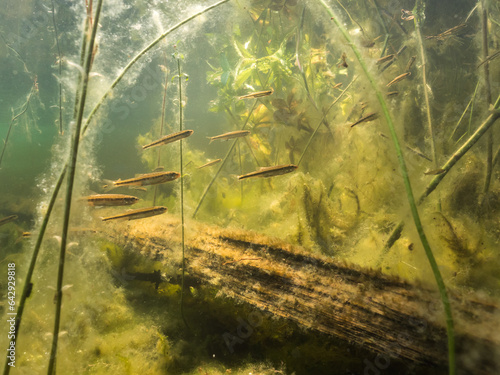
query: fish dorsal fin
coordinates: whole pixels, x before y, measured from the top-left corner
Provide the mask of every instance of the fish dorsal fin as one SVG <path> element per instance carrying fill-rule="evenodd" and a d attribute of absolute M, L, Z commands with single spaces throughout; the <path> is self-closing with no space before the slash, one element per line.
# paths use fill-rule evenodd
<path fill-rule="evenodd" d="M 259 170 L 260 171 L 270 170 L 271 169 L 275 167 L 273 166 L 268 166 L 264 167 L 260 167 Z"/>

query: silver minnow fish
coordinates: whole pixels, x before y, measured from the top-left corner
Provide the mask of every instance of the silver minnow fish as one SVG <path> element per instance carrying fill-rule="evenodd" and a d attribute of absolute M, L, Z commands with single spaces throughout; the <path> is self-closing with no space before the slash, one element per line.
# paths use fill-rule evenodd
<path fill-rule="evenodd" d="M 140 200 L 134 196 L 119 194 L 97 194 L 85 197 L 81 199 L 87 201 L 88 205 L 93 206 L 115 206 L 130 205 L 134 204 Z"/>
<path fill-rule="evenodd" d="M 167 172 L 155 172 L 141 175 L 137 177 L 124 180 L 120 179 L 116 181 L 112 181 L 113 187 L 128 186 L 141 186 L 158 184 L 166 182 L 172 181 L 180 177 L 180 173 L 176 172 L 169 171 Z"/>
<path fill-rule="evenodd" d="M 106 217 L 102 218 L 102 221 L 117 220 L 133 220 L 138 219 L 145 218 L 158 215 L 165 213 L 167 211 L 167 207 L 161 206 L 156 206 L 154 207 L 144 208 L 140 209 L 130 210 L 122 214 Z"/>
<path fill-rule="evenodd" d="M 193 134 L 194 130 L 184 130 L 182 131 L 170 134 L 159 139 L 149 144 L 142 146 L 143 149 L 147 149 L 153 147 L 168 144 L 188 137 Z"/>
<path fill-rule="evenodd" d="M 251 132 L 247 130 L 241 130 L 239 131 L 234 131 L 211 137 L 207 137 L 210 139 L 210 143 L 215 140 L 227 140 L 237 138 L 244 137 L 250 134 Z"/>
<path fill-rule="evenodd" d="M 272 87 L 271 89 L 257 92 L 252 93 L 238 97 L 238 99 L 247 99 L 263 97 L 268 96 L 274 93 L 274 89 Z"/>
<path fill-rule="evenodd" d="M 217 159 L 210 161 L 205 164 L 198 167 L 196 168 L 199 169 L 206 167 L 211 166 L 218 163 L 222 161 L 222 159 Z"/>
<path fill-rule="evenodd" d="M 256 171 L 243 175 L 238 176 L 239 180 L 248 178 L 257 177 L 271 177 L 285 174 L 290 173 L 296 170 L 299 166 L 292 164 L 282 165 L 267 167 L 263 167 Z"/>

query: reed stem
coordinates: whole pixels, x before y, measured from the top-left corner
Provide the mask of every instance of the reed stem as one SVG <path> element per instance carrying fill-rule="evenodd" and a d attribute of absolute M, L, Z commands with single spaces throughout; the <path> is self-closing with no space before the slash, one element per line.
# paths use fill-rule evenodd
<path fill-rule="evenodd" d="M 68 163 L 63 168 L 53 193 L 46 213 L 43 220 L 34 250 L 26 278 L 25 285 L 19 304 L 18 312 L 16 318 L 16 331 L 19 336 L 19 331 L 22 319 L 22 315 L 27 299 L 30 295 L 32 286 L 31 280 L 38 255 L 50 217 L 52 209 L 65 176 L 68 169 Z M 88 118 L 82 131 L 83 136 L 88 128 L 92 117 L 110 94 L 112 90 L 119 82 L 134 63 L 155 45 L 151 45 L 139 53 L 126 67 L 116 79 L 108 90 L 93 109 Z M 200 15 L 230 0 L 223 0 L 193 15 L 177 24 L 166 32 L 151 44 L 156 44 L 162 39 L 181 26 Z M 83 39 L 81 50 L 81 64 L 83 67 L 86 54 L 87 38 L 88 30 L 90 23 L 86 18 L 84 25 Z M 81 84 L 75 95 L 75 103 L 73 117 L 77 118 L 81 95 Z M 10 367 L 7 360 L 6 362 L 3 374 L 8 375 L 10 371 Z M 23 62 L 26 71 L 28 72 L 26 65 L 17 52 L 7 44 L 8 48 L 13 50 L 18 58 Z M 27 110 L 27 105 L 21 113 L 15 116 L 13 120 L 17 119 L 19 116 Z M 33 92 L 33 90 L 28 98 L 28 102 Z M 0 158 L 1 162 L 3 155 L 4 149 Z M 91 55 L 93 47 L 93 45 L 92 49 L 88 50 Z M 79 76 L 80 82 L 83 77 Z"/>
<path fill-rule="evenodd" d="M 184 297 L 185 275 L 185 236 L 184 213 L 184 185 L 183 162 L 183 143 L 182 138 L 179 143 L 180 165 L 180 191 L 181 225 L 181 235 L 182 257 L 182 267 L 181 290 L 181 299 L 180 303 L 181 315 L 184 323 L 188 326 L 184 313 Z M 182 89 L 182 75 L 181 71 L 180 58 L 177 56 L 178 79 L 179 105 L 179 131 L 183 131 L 183 112 Z"/>
<path fill-rule="evenodd" d="M 51 350 L 47 374 L 51 375 L 55 374 L 57 353 L 58 338 L 60 325 L 62 300 L 62 292 L 66 250 L 72 199 L 80 137 L 82 123 L 88 86 L 88 81 L 92 60 L 92 56 L 103 0 L 98 0 L 98 4 L 95 13 L 95 17 L 90 38 L 88 44 L 85 60 L 84 74 L 81 78 L 81 89 L 78 109 L 70 154 L 70 158 L 67 169 L 67 179 L 66 194 L 60 252 L 59 257 L 59 263 L 56 292 L 56 308 Z"/>
<path fill-rule="evenodd" d="M 162 105 L 161 119 L 159 137 L 157 138 L 161 138 L 163 135 L 164 124 L 165 120 L 166 102 L 168 82 L 169 76 L 168 71 L 169 70 L 165 71 L 165 80 Z M 158 153 L 157 162 L 157 168 L 159 168 L 161 163 L 161 148 L 158 148 L 157 153 Z M 155 185 L 153 200 L 153 206 L 156 206 L 156 200 L 158 189 L 158 185 Z M 167 59 L 165 54 L 165 68 L 167 65 Z"/>
<path fill-rule="evenodd" d="M 346 30 L 333 11 L 324 0 L 318 0 L 325 8 L 351 48 L 376 94 L 386 120 L 396 150 L 397 156 L 407 195 L 408 201 L 416 228 L 436 281 L 441 297 L 446 317 L 446 321 L 448 341 L 449 374 L 452 375 L 456 374 L 455 353 L 455 343 L 454 326 L 451 308 L 445 285 L 438 266 L 425 234 L 420 218 L 412 190 L 405 161 L 389 111 L 383 95 L 368 68 L 356 45 Z"/>
<path fill-rule="evenodd" d="M 62 56 L 59 43 L 59 37 L 56 20 L 55 19 L 55 11 L 54 0 L 51 0 L 52 12 L 52 18 L 54 30 L 56 44 L 58 55 L 58 68 L 59 80 L 58 84 L 59 94 L 59 132 L 62 136 L 64 132 L 63 128 L 62 113 L 62 84 L 61 80 L 62 76 Z"/>
<path fill-rule="evenodd" d="M 51 197 L 47 211 L 44 216 L 38 237 L 34 249 L 23 289 L 16 318 L 16 332 L 18 338 L 20 327 L 21 327 L 22 317 L 27 298 L 31 295 L 32 287 L 33 285 L 31 281 L 38 256 L 52 210 L 56 200 L 68 168 L 68 164 L 65 164 L 59 177 Z M 86 46 L 87 45 L 88 27 L 90 24 L 88 12 L 84 24 L 84 29 L 81 48 L 80 59 L 80 66 L 84 65 Z M 73 117 L 76 118 L 78 112 L 82 78 L 79 71 L 77 79 L 80 83 L 75 94 L 75 100 L 73 113 Z M 7 361 L 4 370 L 4 375 L 8 375 L 10 371 L 10 365 L 7 369 Z"/>
<path fill-rule="evenodd" d="M 416 36 L 421 62 L 422 83 L 424 95 L 426 116 L 427 118 L 428 132 L 430 139 L 432 159 L 434 163 L 434 167 L 437 169 L 439 165 L 438 157 L 435 142 L 435 136 L 432 121 L 432 117 L 430 112 L 431 108 L 430 105 L 429 92 L 427 80 L 427 69 L 426 71 L 427 62 L 422 37 L 420 25 L 424 7 L 422 0 L 417 0 L 413 13 L 415 14 L 414 21 Z M 441 205 L 439 197 L 438 200 L 438 211 L 441 211 Z"/>
<path fill-rule="evenodd" d="M 18 340 L 21 323 L 26 301 L 31 294 L 33 284 L 31 281 L 38 256 L 51 213 L 56 201 L 58 193 L 60 189 L 66 173 L 66 165 L 65 165 L 59 177 L 53 192 L 41 225 L 29 266 L 18 307 L 16 314 L 16 321 L 15 328 L 16 336 L 10 341 L 14 341 L 14 347 L 18 347 Z M 3 375 L 8 375 L 10 372 L 11 366 L 8 365 L 9 360 L 7 358 L 4 366 Z"/>
<path fill-rule="evenodd" d="M 488 48 L 488 15 L 484 0 L 481 0 L 481 6 L 482 10 L 481 14 L 482 24 L 482 50 L 484 63 L 483 67 L 487 105 L 489 106 L 492 102 L 489 68 L 489 64 L 488 57 L 489 53 Z M 489 130 L 487 138 L 487 148 L 486 171 L 485 179 L 483 189 L 483 194 L 486 195 L 489 189 L 491 181 L 493 166 L 493 131 Z"/>

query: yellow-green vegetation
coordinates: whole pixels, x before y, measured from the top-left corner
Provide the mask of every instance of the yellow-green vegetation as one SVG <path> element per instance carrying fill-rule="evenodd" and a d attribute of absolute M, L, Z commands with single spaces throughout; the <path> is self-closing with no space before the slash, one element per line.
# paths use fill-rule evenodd
<path fill-rule="evenodd" d="M 213 52 L 206 81 L 218 91 L 209 109 L 227 119 L 220 132 L 237 130 L 243 127 L 252 134 L 235 142 L 213 143 L 200 148 L 200 143 L 186 142 L 185 160 L 186 168 L 185 210 L 200 219 L 221 225 L 250 228 L 285 238 L 312 251 L 339 257 L 366 266 L 376 266 L 405 278 L 428 280 L 429 270 L 415 231 L 407 226 L 391 251 L 383 251 L 387 239 L 398 222 L 411 218 L 395 151 L 382 117 L 382 110 L 350 47 L 340 42 L 341 35 L 314 6 L 305 8 L 295 1 L 279 2 L 252 1 L 243 9 L 248 17 L 230 26 L 227 34 L 207 34 Z M 470 18 L 466 28 L 450 23 L 451 33 L 438 37 L 444 30 L 435 22 L 426 21 L 421 27 L 425 61 L 423 65 L 418 38 L 408 34 L 414 23 L 388 19 L 384 2 L 368 4 L 347 1 L 340 9 L 359 54 L 383 95 L 394 89 L 398 94 L 385 99 L 399 139 L 415 195 L 425 189 L 432 177 L 423 173 L 440 165 L 461 142 L 473 133 L 474 122 L 485 118 L 487 107 L 477 99 L 477 79 L 455 79 L 465 69 L 453 62 L 451 56 L 465 65 L 471 64 L 472 54 L 465 54 L 459 45 L 466 42 L 475 49 L 475 42 L 463 38 L 474 26 L 476 21 Z M 472 149 L 422 207 L 423 226 L 429 233 L 436 255 L 450 285 L 467 285 L 464 279 L 453 276 L 466 274 L 464 268 L 480 270 L 483 263 L 473 259 L 487 257 L 490 261 L 499 262 L 498 256 L 484 245 L 498 242 L 496 210 L 499 188 L 495 179 L 485 199 L 481 194 L 480 180 L 486 171 L 481 149 Z M 294 163 L 302 162 L 294 174 L 267 179 L 236 180 L 236 176 L 266 166 Z M 176 212 L 178 195 L 171 187 L 163 187 L 162 201 Z M 456 235 L 439 235 L 444 225 L 433 216 L 440 206 L 442 215 L 450 222 Z M 426 125 L 428 114 L 420 104 L 424 102 L 425 92 L 430 102 L 433 127 L 433 146 Z M 458 123 L 457 109 L 466 110 L 467 94 L 473 94 L 474 104 L 464 120 Z M 270 96 L 240 100 L 239 96 L 271 88 L 275 91 Z M 161 158 L 176 165 L 177 149 L 165 147 Z M 379 113 L 379 119 L 349 127 L 353 123 L 369 113 Z M 406 70 L 412 73 L 407 78 L 385 90 L 386 84 Z M 193 169 L 216 157 L 223 158 L 223 162 L 204 170 Z M 141 155 L 150 170 L 154 167 L 156 153 Z M 332 109 L 327 108 L 353 80 L 352 86 Z M 497 294 L 499 290 L 493 281 L 481 286 L 488 292 Z M 469 220 L 488 230 L 467 231 Z M 435 70 L 431 67 L 438 64 L 453 65 L 456 69 Z M 455 248 L 470 248 L 461 261 Z M 381 65 L 376 59 L 391 54 L 396 56 Z M 441 7 L 432 4 L 419 11 L 427 13 Z M 139 143 L 151 141 L 154 137 L 147 134 L 140 137 Z M 313 130 L 319 125 L 318 132 L 311 141 Z M 152 128 L 153 135 L 159 127 L 157 121 Z M 427 75 L 426 80 L 422 81 L 424 65 Z M 313 18 L 324 22 L 311 24 Z M 457 86 L 451 90 L 446 82 Z M 475 216 L 480 222 L 466 218 Z M 375 23 L 371 13 L 378 15 Z"/>
<path fill-rule="evenodd" d="M 101 224 L 101 212 L 76 205 L 76 198 L 87 193 L 87 182 L 99 173 L 91 160 L 94 147 L 85 143 L 78 159 L 79 135 L 85 135 L 88 126 L 99 127 L 93 119 L 98 109 L 101 120 L 124 108 L 140 118 L 142 129 L 133 134 L 138 151 L 130 150 L 148 173 L 161 166 L 167 171 L 183 172 L 181 179 L 131 193 L 141 198 L 140 207 L 163 205 L 169 212 L 223 227 L 245 228 L 299 244 L 307 251 L 426 284 L 435 275 L 446 306 L 445 286 L 499 297 L 500 186 L 498 141 L 493 131 L 500 104 L 498 97 L 500 10 L 494 1 L 405 1 L 396 9 L 391 1 L 339 1 L 253 0 L 233 2 L 207 26 L 208 11 L 230 1 L 224 0 L 189 15 L 164 31 L 163 19 L 151 30 L 140 24 L 125 26 L 132 31 L 131 45 L 141 51 L 124 50 L 112 70 L 91 45 L 102 30 L 101 56 L 106 56 L 110 35 L 118 35 L 106 17 L 101 28 L 88 12 L 81 55 L 67 51 L 70 72 L 60 74 L 65 96 L 78 98 L 74 106 L 66 100 L 64 116 L 78 125 L 64 136 L 74 132 L 71 155 L 61 152 L 64 141 L 54 148 L 55 174 L 67 169 L 64 207 L 57 203 L 53 217 L 64 218 L 61 238 L 60 220 L 52 220 L 47 239 L 38 238 L 43 254 L 38 262 L 19 337 L 19 368 L 45 370 L 51 349 L 55 294 L 56 327 L 60 325 L 57 364 L 66 373 L 160 374 L 180 371 L 195 374 L 240 373 L 314 372 L 309 364 L 332 355 L 333 346 L 322 347 L 322 338 L 309 338 L 302 345 L 295 327 L 266 315 L 234 359 L 207 361 L 207 352 L 223 353 L 224 341 L 215 327 L 238 327 L 237 317 L 252 313 L 247 306 L 239 306 L 191 280 L 185 291 L 186 321 L 194 327 L 185 328 L 177 312 L 181 291 L 180 252 L 167 261 L 145 260 L 142 253 L 133 253 L 110 242 L 93 241 L 67 234 L 79 216 L 80 222 Z M 32 239 L 20 239 L 25 228 L 11 224 L 0 229 L 0 245 L 8 250 L 0 261 L 27 264 L 22 248 L 32 249 L 39 235 L 34 229 Z M 137 65 L 137 70 L 161 61 L 161 84 L 148 86 L 134 80 L 132 66 L 158 46 L 162 56 Z M 23 226 L 34 211 L 31 200 L 10 193 L 1 198 L 3 212 L 24 213 Z M 177 143 L 144 150 L 139 147 L 178 130 L 181 114 L 181 128 L 194 130 L 194 135 L 182 141 L 182 159 Z M 182 40 L 160 44 L 169 34 L 200 16 L 195 43 L 202 43 L 206 56 L 198 60 L 190 30 L 175 35 Z M 298 165 L 292 173 L 266 178 L 237 178 L 266 166 Z M 187 50 L 182 70 L 189 74 L 194 65 L 202 73 L 201 82 L 174 75 L 182 49 Z M 247 137 L 210 143 L 205 137 L 240 130 L 251 131 Z M 153 282 L 136 280 L 132 274 L 160 272 L 165 279 L 156 290 Z M 166 106 L 153 113 L 138 110 L 145 102 L 152 106 L 163 93 Z M 130 75 L 130 98 L 117 89 L 117 84 Z M 192 109 L 189 95 L 199 95 L 198 108 Z M 187 333 L 191 328 L 197 336 L 195 350 Z M 17 53 L 7 42 L 0 47 L 5 53 Z M 140 17 L 148 17 L 149 8 L 139 6 Z M 202 169 L 196 168 L 218 158 L 221 162 Z M 57 295 L 50 276 L 58 273 Z M 16 10 L 23 16 L 30 9 L 24 6 Z M 155 39 L 142 45 L 146 33 Z M 197 236 L 186 224 L 186 236 Z M 61 262 L 54 260 L 60 246 Z M 87 83 L 91 97 L 86 104 Z M 343 353 L 338 361 L 350 361 Z M 123 169 L 131 175 L 140 171 Z M 39 186 L 51 186 L 45 179 Z M 110 107 L 101 106 L 109 99 Z"/>
<path fill-rule="evenodd" d="M 125 268 L 125 253 L 114 245 L 107 243 L 100 244 L 84 239 L 68 248 L 67 274 L 63 288 L 64 301 L 59 342 L 58 367 L 69 373 L 107 374 L 111 373 L 128 374 L 164 374 L 165 369 L 171 362 L 169 342 L 153 318 L 135 310 L 128 299 L 123 286 L 128 282 L 125 274 L 120 274 Z M 56 262 L 53 261 L 57 243 L 56 239 L 49 239 L 34 277 L 32 295 L 28 300 L 16 352 L 24 354 L 18 356 L 17 369 L 35 374 L 43 374 L 46 370 L 48 353 L 52 338 L 53 311 L 55 291 L 47 281 L 47 276 L 54 273 Z M 127 264 L 127 271 L 132 273 L 133 265 Z M 25 264 L 18 259 L 16 264 Z M 1 337 L 3 346 L 6 337 Z"/>

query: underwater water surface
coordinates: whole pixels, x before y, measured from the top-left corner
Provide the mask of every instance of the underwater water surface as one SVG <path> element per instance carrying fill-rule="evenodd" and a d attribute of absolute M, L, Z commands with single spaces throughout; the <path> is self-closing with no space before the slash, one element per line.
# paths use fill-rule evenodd
<path fill-rule="evenodd" d="M 500 131 L 500 2 L 493 0 L 224 0 L 220 1 L 24 0 L 0 10 L 0 308 L 3 374 L 471 374 L 493 374 L 500 370 L 499 302 L 500 290 Z"/>

